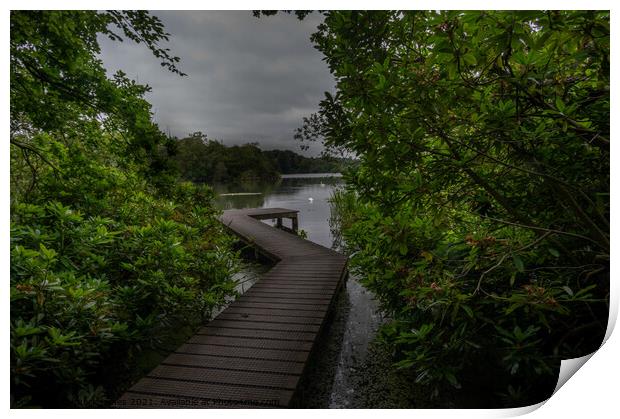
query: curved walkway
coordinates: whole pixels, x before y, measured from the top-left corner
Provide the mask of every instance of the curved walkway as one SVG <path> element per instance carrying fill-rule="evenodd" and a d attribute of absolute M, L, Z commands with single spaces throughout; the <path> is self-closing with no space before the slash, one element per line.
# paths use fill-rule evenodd
<path fill-rule="evenodd" d="M 265 224 L 257 219 L 276 218 L 296 215 L 297 211 L 279 208 L 226 210 L 220 219 L 231 231 L 275 261 L 276 265 L 246 292 L 167 358 L 157 367 L 132 387 L 116 402 L 115 407 L 154 408 L 178 407 L 182 408 L 271 407 L 288 407 L 292 402 L 302 374 L 326 320 L 329 309 L 347 274 L 347 260 L 345 256 L 292 234 Z"/>

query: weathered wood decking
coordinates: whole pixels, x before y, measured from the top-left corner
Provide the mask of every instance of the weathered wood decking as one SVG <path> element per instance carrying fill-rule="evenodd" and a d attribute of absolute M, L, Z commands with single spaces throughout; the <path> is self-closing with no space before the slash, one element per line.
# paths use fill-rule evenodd
<path fill-rule="evenodd" d="M 338 253 L 289 233 L 263 223 L 257 219 L 290 217 L 296 221 L 296 211 L 278 208 L 225 211 L 220 220 L 243 240 L 254 245 L 257 249 L 276 262 L 275 266 L 245 293 L 167 358 L 157 367 L 133 386 L 116 402 L 115 407 L 150 408 L 168 408 L 286 407 L 290 405 L 312 350 L 319 336 L 334 298 L 346 278 L 346 258 Z"/>

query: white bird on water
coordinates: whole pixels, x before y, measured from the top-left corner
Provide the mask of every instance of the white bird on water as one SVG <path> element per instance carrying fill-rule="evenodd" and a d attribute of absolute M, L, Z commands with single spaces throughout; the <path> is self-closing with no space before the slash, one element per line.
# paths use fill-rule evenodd
<path fill-rule="evenodd" d="M 310 197 L 307 199 L 311 202 L 309 203 L 312 203 L 314 199 L 311 197 Z"/>

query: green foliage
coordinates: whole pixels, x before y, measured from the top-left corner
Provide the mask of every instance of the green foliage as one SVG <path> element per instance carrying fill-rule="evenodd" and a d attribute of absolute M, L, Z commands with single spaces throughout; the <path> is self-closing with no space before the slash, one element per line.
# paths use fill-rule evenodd
<path fill-rule="evenodd" d="M 361 158 L 358 170 L 348 176 L 349 193 L 334 198 L 353 265 L 378 297 L 393 322 L 382 333 L 401 359 L 398 367 L 415 369 L 419 381 L 439 388 L 446 383 L 458 388 L 463 382 L 496 383 L 506 406 L 538 402 L 553 389 L 560 359 L 582 356 L 600 346 L 606 327 L 609 281 L 609 13 L 589 11 L 449 12 L 324 12 L 325 20 L 313 37 L 337 81 L 336 95 L 327 95 L 318 114 L 306 119 L 299 136 L 309 140 L 323 137 L 329 147 L 348 150 Z"/>
<path fill-rule="evenodd" d="M 212 140 L 208 140 L 206 136 L 198 131 L 187 138 L 178 140 L 176 144 L 177 152 L 173 159 L 175 165 L 183 178 L 197 183 L 216 183 L 234 181 L 263 180 L 273 180 L 278 178 L 278 173 L 272 161 L 266 157 L 256 144 L 247 144 L 240 146 L 225 147 L 222 143 Z"/>
<path fill-rule="evenodd" d="M 158 145 L 165 143 L 165 137 L 150 118 L 150 105 L 141 97 L 150 88 L 135 83 L 120 72 L 109 78 L 96 54 L 100 51 L 97 39 L 98 34 L 117 40 L 123 39 L 115 30 L 120 30 L 125 37 L 144 44 L 160 59 L 163 66 L 176 73 L 180 73 L 175 64 L 179 59 L 170 55 L 166 50 L 158 47 L 158 43 L 169 39 L 160 21 L 143 11 L 103 12 L 86 11 L 11 11 L 11 56 L 10 67 L 11 89 L 11 122 L 12 134 L 34 134 L 38 130 L 49 132 L 70 130 L 77 125 L 84 125 L 87 117 L 94 129 L 100 129 L 99 124 L 117 135 L 121 132 L 125 133 L 121 141 L 128 141 L 127 152 L 141 162 L 147 158 L 153 171 L 163 164 Z M 23 139 L 12 135 L 10 142 L 28 156 L 42 158 L 41 152 Z"/>
<path fill-rule="evenodd" d="M 183 209 L 189 198 L 176 205 L 138 193 L 135 200 L 128 198 L 121 208 L 110 208 L 101 216 L 89 216 L 54 201 L 43 205 L 18 204 L 12 215 L 18 221 L 11 226 L 11 262 L 12 376 L 18 395 L 27 388 L 37 395 L 52 381 L 60 393 L 49 394 L 68 400 L 96 380 L 93 373 L 110 361 L 111 349 L 156 343 L 166 326 L 172 323 L 205 321 L 233 290 L 235 284 L 228 279 L 234 262 L 226 250 L 229 244 L 216 220 L 209 213 L 211 209 L 199 206 Z M 201 190 L 191 185 L 194 200 Z"/>
<path fill-rule="evenodd" d="M 355 160 L 330 156 L 314 157 L 305 157 L 288 150 L 270 150 L 262 152 L 275 162 L 278 172 L 283 174 L 304 173 L 340 173 L 355 164 Z"/>
<path fill-rule="evenodd" d="M 340 172 L 353 163 L 350 159 L 340 159 L 331 157 L 305 157 L 288 150 L 274 150 L 262 151 L 256 143 L 228 147 L 217 141 L 207 139 L 206 135 L 197 132 L 188 137 L 177 141 L 175 145 L 176 152 L 172 160 L 182 177 L 187 180 L 200 183 L 218 183 L 244 181 L 272 181 L 278 178 L 279 174 L 302 173 L 317 173 Z"/>
<path fill-rule="evenodd" d="M 107 26 L 116 25 L 129 38 L 146 44 L 174 73 L 176 59 L 156 45 L 167 38 L 159 21 L 144 12 L 48 12 L 12 12 L 11 17 L 11 394 L 13 407 L 96 407 L 109 403 L 116 390 L 110 372 L 116 365 L 130 365 L 141 349 L 158 343 L 170 325 L 194 324 L 207 318 L 235 292 L 231 277 L 237 264 L 230 240 L 217 220 L 211 188 L 178 182 L 165 162 L 173 148 L 151 119 L 150 106 L 142 96 L 148 90 L 119 74 L 108 80 L 98 58 L 97 33 L 117 38 Z"/>

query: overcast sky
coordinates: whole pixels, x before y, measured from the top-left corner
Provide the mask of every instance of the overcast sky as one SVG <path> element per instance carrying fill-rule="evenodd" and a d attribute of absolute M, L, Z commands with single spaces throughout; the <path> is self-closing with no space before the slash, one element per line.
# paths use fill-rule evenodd
<path fill-rule="evenodd" d="M 161 11 L 152 13 L 161 19 L 171 36 L 168 46 L 173 54 L 181 58 L 179 68 L 189 76 L 181 77 L 164 69 L 146 47 L 127 40 L 121 43 L 101 38 L 102 59 L 109 72 L 120 69 L 139 82 L 151 86 L 153 91 L 146 96 L 153 106 L 155 119 L 163 131 L 181 138 L 192 132 L 201 131 L 211 138 L 221 140 L 228 145 L 256 142 L 264 149 L 288 149 L 301 153 L 299 142 L 293 139 L 294 129 L 300 126 L 302 118 L 316 111 L 325 91 L 334 91 L 334 81 L 320 52 L 313 48 L 309 38 L 322 18 L 316 12 L 300 22 L 294 15 L 279 14 L 275 16 L 255 18 L 250 11 Z M 315 144 L 308 153 L 315 154 L 322 148 Z"/>

